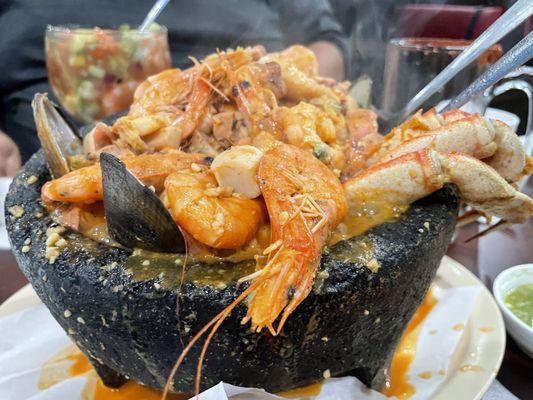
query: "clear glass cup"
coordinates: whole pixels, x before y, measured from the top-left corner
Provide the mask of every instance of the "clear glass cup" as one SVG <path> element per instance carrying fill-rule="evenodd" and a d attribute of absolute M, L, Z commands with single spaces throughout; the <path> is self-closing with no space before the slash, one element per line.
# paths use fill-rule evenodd
<path fill-rule="evenodd" d="M 417 38 L 396 38 L 390 40 L 387 46 L 381 109 L 390 112 L 396 112 L 404 106 L 428 83 L 432 80 L 467 47 L 472 41 L 453 39 Z M 426 110 L 444 100 L 452 98 L 465 88 L 502 55 L 503 51 L 501 45 L 494 45 L 483 54 L 474 62 L 465 68 L 420 107 Z"/>
<path fill-rule="evenodd" d="M 171 63 L 168 41 L 167 28 L 154 24 L 149 30 L 141 32 L 123 25 L 118 29 L 85 28 L 73 26 L 47 26 L 45 40 L 46 62 L 49 80 L 54 93 L 61 104 L 74 118 L 83 123 L 89 123 L 126 109 L 131 105 L 134 92 L 138 85 L 148 77 L 170 67 Z"/>

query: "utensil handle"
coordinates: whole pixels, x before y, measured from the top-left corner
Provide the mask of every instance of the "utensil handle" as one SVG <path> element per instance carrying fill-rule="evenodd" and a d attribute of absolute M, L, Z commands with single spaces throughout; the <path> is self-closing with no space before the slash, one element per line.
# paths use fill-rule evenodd
<path fill-rule="evenodd" d="M 491 46 L 516 27 L 533 13 L 533 1 L 529 0 L 520 0 L 511 7 L 497 20 L 465 50 L 443 70 L 427 85 L 414 96 L 405 107 L 402 113 L 401 117 L 406 118 L 415 111 L 428 99 L 454 77 L 460 71 L 476 59 Z"/>
<path fill-rule="evenodd" d="M 460 107 L 468 102 L 475 95 L 487 89 L 533 57 L 533 32 L 531 32 L 502 57 L 490 67 L 471 84 L 448 103 L 442 111 L 446 111 Z"/>
<path fill-rule="evenodd" d="M 139 27 L 139 31 L 143 31 L 147 30 L 150 25 L 152 24 L 162 11 L 167 5 L 170 0 L 157 0 Z"/>
<path fill-rule="evenodd" d="M 487 95 L 489 98 L 487 104 L 491 101 L 491 99 L 510 90 L 520 90 L 526 95 L 528 103 L 528 113 L 524 137 L 524 148 L 527 154 L 531 156 L 533 155 L 533 67 L 524 66 L 524 67 L 519 68 L 507 76 L 491 89 Z"/>

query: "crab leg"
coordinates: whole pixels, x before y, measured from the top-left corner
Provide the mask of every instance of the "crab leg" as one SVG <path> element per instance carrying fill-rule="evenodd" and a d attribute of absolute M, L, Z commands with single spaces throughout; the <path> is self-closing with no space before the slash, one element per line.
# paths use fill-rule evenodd
<path fill-rule="evenodd" d="M 502 177 L 493 168 L 471 156 L 460 153 L 440 153 L 427 148 L 416 152 L 405 154 L 392 160 L 374 165 L 346 182 L 344 186 L 349 199 L 359 199 L 363 196 L 378 196 L 381 200 L 400 205 L 407 205 L 438 190 L 446 183 L 452 183 L 457 186 L 463 200 L 474 208 L 487 214 L 497 216 L 511 223 L 518 223 L 523 222 L 533 214 L 533 200 L 526 195 L 518 191 Z"/>
<path fill-rule="evenodd" d="M 492 124 L 479 115 L 473 115 L 469 117 L 454 121 L 441 127 L 428 131 L 424 135 L 415 137 L 404 142 L 384 155 L 380 161 L 387 161 L 397 157 L 414 151 L 418 151 L 428 147 L 439 152 L 462 152 L 473 156 L 480 159 L 492 156 L 496 151 L 498 147 L 494 141 L 495 135 L 495 130 Z"/>
<path fill-rule="evenodd" d="M 509 182 L 516 182 L 522 177 L 526 162 L 526 154 L 516 133 L 506 124 L 497 120 L 490 121 L 479 115 L 464 116 L 463 112 L 455 113 L 441 116 L 445 124 L 440 127 L 430 129 L 426 131 L 418 130 L 405 130 L 410 138 L 391 148 L 391 140 L 384 142 L 389 145 L 381 149 L 371 159 L 375 160 L 379 154 L 379 162 L 388 161 L 407 153 L 414 152 L 427 148 L 443 153 L 456 152 L 464 153 L 479 159 L 483 159 L 485 163 L 491 166 L 505 179 Z"/>

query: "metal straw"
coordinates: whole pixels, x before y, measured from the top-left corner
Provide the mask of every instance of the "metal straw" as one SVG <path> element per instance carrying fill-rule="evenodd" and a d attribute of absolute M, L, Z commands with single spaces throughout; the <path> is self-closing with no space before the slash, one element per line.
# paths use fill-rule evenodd
<path fill-rule="evenodd" d="M 454 77 L 459 72 L 485 52 L 490 47 L 515 28 L 527 18 L 533 14 L 533 0 L 520 0 L 511 7 L 466 49 L 415 96 L 409 102 L 403 109 L 396 113 L 379 113 L 384 120 L 389 120 L 394 124 L 406 118 L 419 108 L 422 104 Z"/>
<path fill-rule="evenodd" d="M 533 32 L 531 32 L 519 42 L 501 58 L 491 66 L 472 83 L 448 103 L 441 112 L 459 108 L 468 102 L 472 97 L 485 90 L 503 78 L 509 73 L 529 61 L 533 56 Z"/>
<path fill-rule="evenodd" d="M 142 32 L 147 30 L 149 27 L 157 18 L 163 10 L 166 7 L 170 0 L 157 0 L 139 27 L 138 30 Z"/>

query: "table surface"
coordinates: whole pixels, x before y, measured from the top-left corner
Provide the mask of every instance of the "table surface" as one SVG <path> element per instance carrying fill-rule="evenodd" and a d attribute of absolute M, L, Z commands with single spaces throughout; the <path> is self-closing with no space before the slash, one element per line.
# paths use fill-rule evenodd
<path fill-rule="evenodd" d="M 520 264 L 533 262 L 533 219 L 530 218 L 525 224 L 516 225 L 504 230 L 492 233 L 477 240 L 465 243 L 466 239 L 478 232 L 478 224 L 474 223 L 458 229 L 456 238 L 449 248 L 447 254 L 462 264 L 477 276 L 490 288 L 497 274 L 508 267 Z M 502 366 L 498 374 L 497 379 L 516 396 L 522 399 L 530 399 L 533 392 L 533 381 L 532 377 L 533 365 L 533 360 L 524 354 L 508 335 L 506 350 Z M 25 285 L 27 281 L 17 266 L 14 256 L 8 251 L 0 251 L 0 303 Z M 531 195 L 533 194 L 533 179 L 530 179 L 523 191 Z"/>

